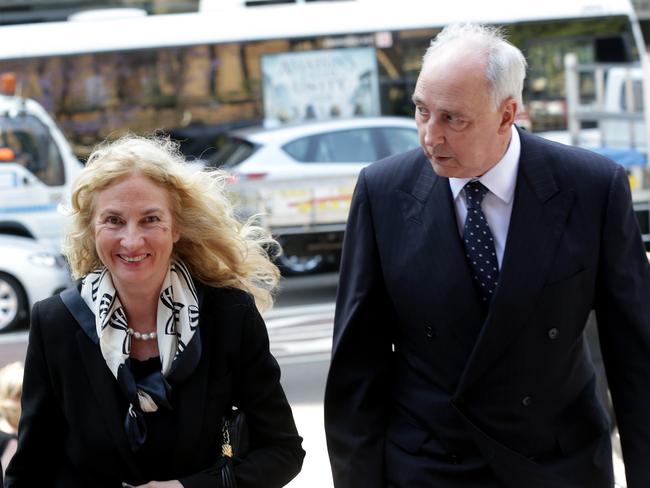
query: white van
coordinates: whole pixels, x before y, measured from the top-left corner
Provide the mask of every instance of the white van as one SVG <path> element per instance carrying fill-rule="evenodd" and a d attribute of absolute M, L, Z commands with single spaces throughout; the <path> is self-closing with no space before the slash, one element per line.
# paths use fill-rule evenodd
<path fill-rule="evenodd" d="M 6 76 L 0 80 L 0 234 L 8 234 L 34 238 L 58 250 L 63 234 L 65 218 L 57 208 L 69 198 L 71 182 L 82 167 L 64 136 L 46 110 L 37 102 L 6 93 L 12 91 L 13 85 Z"/>
<path fill-rule="evenodd" d="M 629 177 L 634 208 L 646 248 L 650 252 L 650 165 L 648 161 L 647 120 L 650 116 L 646 109 L 645 97 L 650 97 L 650 93 L 645 93 L 648 87 L 642 66 L 638 63 L 602 63 L 580 64 L 575 53 L 566 53 L 565 59 L 566 102 L 568 130 L 537 133 L 542 136 L 562 143 L 583 146 L 612 159 L 625 167 Z"/>
<path fill-rule="evenodd" d="M 603 119 L 599 126 L 602 146 L 620 149 L 633 149 L 641 153 L 646 153 L 646 130 L 644 113 L 643 78 L 643 69 L 639 66 L 628 67 L 624 66 L 616 66 L 608 69 L 606 73 L 604 96 L 604 112 L 611 117 Z"/>

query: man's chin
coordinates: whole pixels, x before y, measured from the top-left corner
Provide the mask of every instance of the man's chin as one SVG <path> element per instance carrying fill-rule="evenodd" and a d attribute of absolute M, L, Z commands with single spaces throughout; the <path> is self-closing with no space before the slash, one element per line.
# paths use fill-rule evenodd
<path fill-rule="evenodd" d="M 458 173 L 460 169 L 452 158 L 446 158 L 442 160 L 431 157 L 430 161 L 434 171 L 438 176 L 445 177 L 459 177 Z"/>

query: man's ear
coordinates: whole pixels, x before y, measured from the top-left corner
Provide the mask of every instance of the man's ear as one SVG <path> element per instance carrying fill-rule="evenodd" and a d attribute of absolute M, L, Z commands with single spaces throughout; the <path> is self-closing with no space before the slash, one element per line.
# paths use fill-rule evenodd
<path fill-rule="evenodd" d="M 515 99 L 510 97 L 502 102 L 500 109 L 501 116 L 501 120 L 499 129 L 499 133 L 502 134 L 509 132 L 511 127 L 514 123 L 518 108 L 518 105 Z"/>

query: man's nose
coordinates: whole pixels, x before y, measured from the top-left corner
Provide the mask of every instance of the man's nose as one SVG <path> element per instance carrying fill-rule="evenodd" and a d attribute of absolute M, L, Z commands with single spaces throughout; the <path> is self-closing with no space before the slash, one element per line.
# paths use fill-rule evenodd
<path fill-rule="evenodd" d="M 434 147 L 444 142 L 444 136 L 441 125 L 434 117 L 430 117 L 426 123 L 424 129 L 425 129 L 424 136 L 424 142 L 426 146 Z"/>

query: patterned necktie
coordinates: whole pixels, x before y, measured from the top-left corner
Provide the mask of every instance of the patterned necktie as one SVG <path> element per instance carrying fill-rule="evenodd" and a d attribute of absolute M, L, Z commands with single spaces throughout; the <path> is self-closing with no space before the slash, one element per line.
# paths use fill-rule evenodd
<path fill-rule="evenodd" d="M 490 301 L 498 282 L 498 264 L 493 237 L 484 214 L 481 208 L 481 203 L 488 190 L 480 181 L 470 181 L 464 186 L 467 206 L 467 216 L 465 221 L 463 238 L 466 251 L 466 255 L 483 302 L 487 305 Z"/>

